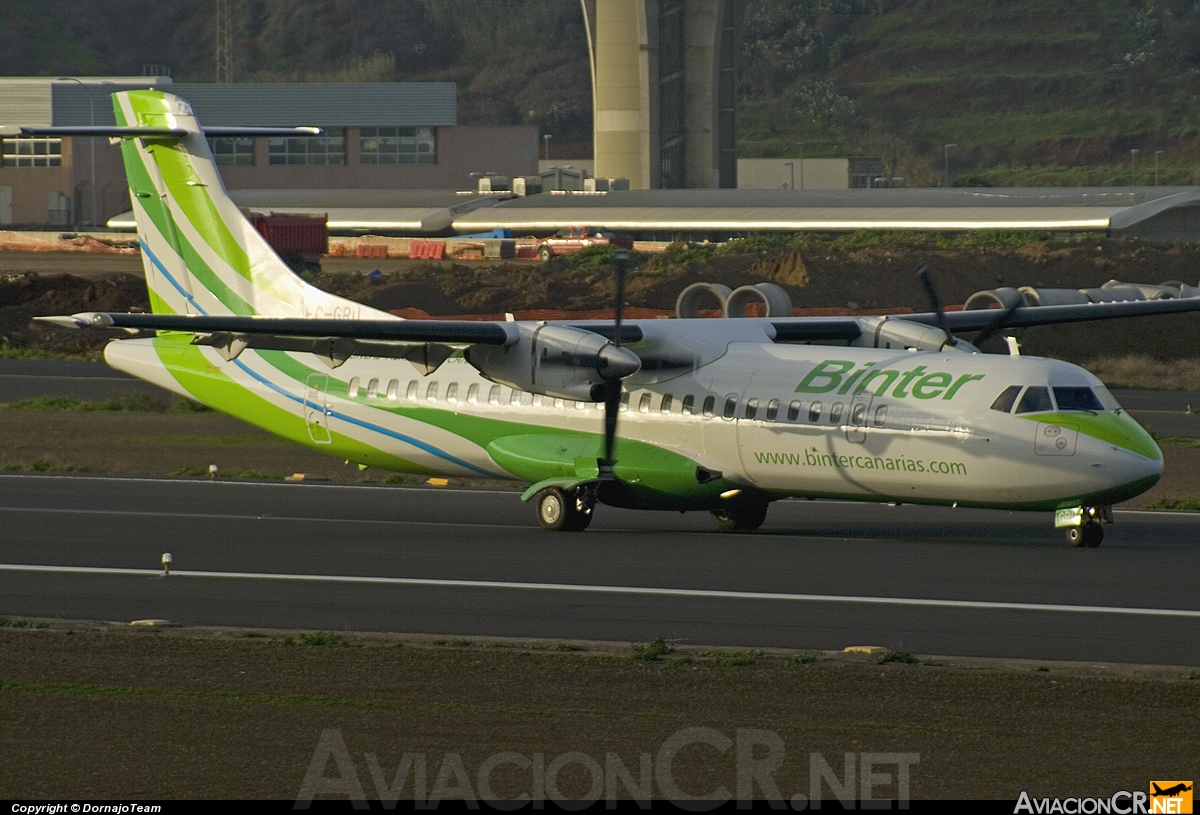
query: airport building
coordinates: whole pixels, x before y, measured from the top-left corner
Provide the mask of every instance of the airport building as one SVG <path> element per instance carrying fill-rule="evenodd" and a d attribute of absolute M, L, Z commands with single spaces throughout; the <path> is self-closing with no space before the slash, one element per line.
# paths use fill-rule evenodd
<path fill-rule="evenodd" d="M 471 173 L 512 177 L 538 174 L 538 128 L 531 125 L 480 127 L 458 125 L 455 83 L 175 84 L 167 77 L 65 77 L 61 78 L 0 78 L 0 125 L 74 126 L 115 124 L 110 94 L 118 90 L 154 87 L 177 94 L 192 103 L 202 124 L 228 126 L 318 126 L 325 131 L 318 137 L 212 139 L 214 153 L 228 189 L 473 189 L 477 184 Z M 109 217 L 130 209 L 120 150 L 105 139 L 73 138 L 4 138 L 0 144 L 0 225 L 66 226 L 104 223 Z"/>

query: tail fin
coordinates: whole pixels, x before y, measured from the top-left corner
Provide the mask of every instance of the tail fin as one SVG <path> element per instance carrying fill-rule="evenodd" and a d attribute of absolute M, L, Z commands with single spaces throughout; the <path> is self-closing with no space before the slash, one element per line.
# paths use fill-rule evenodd
<path fill-rule="evenodd" d="M 150 89 L 113 93 L 116 120 L 119 126 L 168 127 L 184 135 L 123 138 L 122 149 L 152 308 L 155 313 L 355 318 L 386 318 L 390 315 L 314 288 L 293 273 L 228 197 L 202 129 L 189 103 L 172 94 Z"/>

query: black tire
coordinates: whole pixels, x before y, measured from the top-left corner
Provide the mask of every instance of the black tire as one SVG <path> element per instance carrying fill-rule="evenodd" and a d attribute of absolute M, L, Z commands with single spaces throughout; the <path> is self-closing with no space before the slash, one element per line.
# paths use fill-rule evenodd
<path fill-rule="evenodd" d="M 541 261 L 544 262 L 549 261 L 553 255 L 552 251 L 548 246 L 544 246 L 539 249 L 538 255 Z"/>
<path fill-rule="evenodd" d="M 556 487 L 549 487 L 539 492 L 535 497 L 537 515 L 540 526 L 545 530 L 574 532 L 583 531 L 590 524 L 592 512 L 580 510 L 574 493 L 568 493 Z"/>
<path fill-rule="evenodd" d="M 1094 548 L 1101 545 L 1104 535 L 1103 527 L 1097 523 L 1086 523 L 1078 527 L 1070 527 L 1066 529 L 1066 539 L 1069 544 L 1076 547 Z"/>
<path fill-rule="evenodd" d="M 712 515 L 716 526 L 719 531 L 750 531 L 757 530 L 765 521 L 768 509 L 768 505 L 764 503 L 734 507 L 713 511 Z"/>

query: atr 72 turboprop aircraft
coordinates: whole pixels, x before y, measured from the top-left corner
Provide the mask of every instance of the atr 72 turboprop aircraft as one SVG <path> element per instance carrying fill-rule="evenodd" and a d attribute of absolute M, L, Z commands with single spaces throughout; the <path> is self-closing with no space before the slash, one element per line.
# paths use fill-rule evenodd
<path fill-rule="evenodd" d="M 1121 408 L 1098 379 L 1080 367 L 1051 359 L 984 354 L 952 333 L 1200 309 L 1199 297 L 1057 306 L 1013 304 L 999 310 L 926 313 L 897 317 L 682 319 L 624 322 L 616 321 L 482 322 L 405 320 L 318 290 L 293 274 L 228 198 L 199 122 L 186 100 L 151 90 L 114 93 L 116 128 L 20 128 L 20 133 L 105 135 L 121 141 L 152 307 L 151 314 L 91 313 L 45 319 L 75 328 L 154 330 L 157 335 L 112 341 L 104 350 L 108 364 L 319 451 L 365 465 L 410 473 L 515 479 L 528 483 L 543 528 L 582 531 L 599 503 L 642 509 L 711 511 L 722 529 L 753 530 L 763 523 L 770 501 L 794 496 L 1050 511 L 1075 545 L 1098 546 L 1112 505 L 1146 491 L 1162 474 L 1163 458 L 1153 439 Z M 207 135 L 227 135 L 235 130 L 210 128 Z"/>

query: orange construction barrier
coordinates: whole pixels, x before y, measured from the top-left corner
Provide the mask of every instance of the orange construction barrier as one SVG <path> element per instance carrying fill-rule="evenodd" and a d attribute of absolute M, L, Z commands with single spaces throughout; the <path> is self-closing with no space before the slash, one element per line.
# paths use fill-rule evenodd
<path fill-rule="evenodd" d="M 421 241 L 413 240 L 410 245 L 409 257 L 421 259 L 443 259 L 445 248 L 445 241 Z"/>

